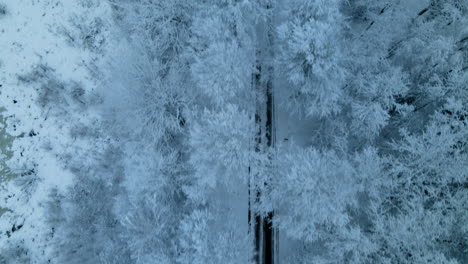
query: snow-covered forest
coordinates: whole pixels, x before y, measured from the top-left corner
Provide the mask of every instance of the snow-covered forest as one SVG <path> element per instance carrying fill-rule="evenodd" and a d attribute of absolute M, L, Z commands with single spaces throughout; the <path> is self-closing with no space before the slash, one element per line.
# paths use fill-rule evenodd
<path fill-rule="evenodd" d="M 300 264 L 374 264 L 468 264 L 468 0 L 0 0 L 0 264 L 229 264 Z"/>

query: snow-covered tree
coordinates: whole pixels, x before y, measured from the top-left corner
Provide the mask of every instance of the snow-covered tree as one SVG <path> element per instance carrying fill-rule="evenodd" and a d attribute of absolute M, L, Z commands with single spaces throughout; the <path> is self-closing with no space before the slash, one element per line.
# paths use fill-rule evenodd
<path fill-rule="evenodd" d="M 196 185 L 187 187 L 187 193 L 191 199 L 198 200 L 202 203 L 209 202 L 205 199 L 210 198 L 209 193 L 216 189 L 218 185 L 235 186 L 240 183 L 247 183 L 248 169 L 249 165 L 255 154 L 251 150 L 251 134 L 255 134 L 255 130 L 247 112 L 240 110 L 235 105 L 227 105 L 226 110 L 215 113 L 205 110 L 200 118 L 201 122 L 193 125 L 190 137 L 190 145 L 193 149 L 193 153 L 191 157 L 190 162 L 195 169 L 195 177 L 197 181 Z"/>
<path fill-rule="evenodd" d="M 459 211 L 466 207 L 464 185 L 466 181 L 465 145 L 466 137 L 462 131 L 465 126 L 466 80 L 464 32 L 466 5 L 459 1 L 442 2 L 438 1 L 344 1 L 328 2 L 322 5 L 320 1 L 300 1 L 287 14 L 286 21 L 279 29 L 282 52 L 278 62 L 286 69 L 285 74 L 292 86 L 289 102 L 310 116 L 307 120 L 314 128 L 309 152 L 311 161 L 300 159 L 308 155 L 294 147 L 292 153 L 302 153 L 290 158 L 283 158 L 281 175 L 303 180 L 295 185 L 287 180 L 278 184 L 276 196 L 278 201 L 288 203 L 278 197 L 288 197 L 288 193 L 292 194 L 288 200 L 298 204 L 280 206 L 280 208 L 299 208 L 297 212 L 287 209 L 278 220 L 287 234 L 307 246 L 314 260 L 326 263 L 361 263 L 366 262 L 411 263 L 465 261 L 466 252 L 460 250 L 466 243 L 465 231 L 459 228 L 466 215 Z M 307 234 L 307 230 L 315 231 L 322 216 L 335 227 L 327 233 L 312 232 L 317 236 L 307 242 L 306 238 L 293 236 Z M 326 71 L 327 77 L 312 70 L 324 64 L 335 67 L 335 71 Z M 316 49 L 328 52 L 329 59 L 313 61 Z M 334 29 L 314 34 L 307 34 L 308 27 L 316 24 L 311 30 L 317 30 L 335 25 Z M 348 164 L 347 174 L 337 177 L 338 181 L 333 183 L 334 176 L 343 167 L 339 165 Z M 306 181 L 319 188 L 307 195 Z M 345 188 L 336 195 L 325 196 L 341 186 Z M 335 157 L 321 161 L 321 156 L 333 152 Z M 352 247 L 353 241 L 361 241 L 366 247 Z M 332 209 L 319 210 L 328 206 L 342 213 L 328 214 Z M 344 235 L 359 234 L 348 241 Z M 341 245 L 340 250 L 334 251 L 333 243 Z M 316 182 L 323 171 L 325 176 L 321 182 Z M 316 212 L 323 212 L 316 217 L 309 217 Z M 338 164 L 326 167 L 332 160 Z M 373 146 L 373 151 L 368 152 L 368 146 Z M 381 164 L 374 168 L 370 163 Z M 321 247 L 328 250 L 314 251 Z M 301 218 L 314 218 L 306 221 Z"/>
<path fill-rule="evenodd" d="M 135 263 L 147 263 L 153 261 L 160 263 L 174 263 L 181 252 L 179 245 L 180 227 L 184 214 L 190 213 L 190 208 L 185 209 L 186 197 L 181 188 L 190 177 L 189 173 L 190 169 L 187 163 L 186 136 L 187 108 L 193 100 L 192 95 L 188 52 L 194 8 L 192 1 L 113 1 L 116 18 L 120 25 L 119 33 L 128 35 L 127 40 L 121 41 L 116 38 L 116 47 L 128 54 L 110 62 L 112 70 L 108 72 L 110 79 L 107 90 L 107 112 L 113 115 L 108 124 L 109 128 L 114 128 L 113 136 L 120 142 L 124 157 L 125 178 L 122 184 L 124 191 L 118 196 L 114 211 L 124 229 L 118 236 L 126 241 L 131 261 Z"/>
<path fill-rule="evenodd" d="M 466 14 L 466 4 L 456 1 L 410 1 L 405 3 L 389 3 L 372 18 L 368 32 L 377 27 L 379 36 L 384 32 L 391 32 L 392 37 L 385 49 L 387 62 L 398 67 L 405 77 L 406 89 L 405 93 L 397 94 L 395 102 L 407 105 L 404 114 L 396 112 L 397 107 L 390 109 L 388 123 L 379 137 L 380 153 L 389 156 L 389 161 L 382 175 L 392 182 L 381 192 L 381 198 L 373 201 L 368 215 L 371 220 L 369 237 L 375 242 L 378 248 L 378 253 L 369 255 L 369 260 L 387 263 L 465 263 L 467 254 L 463 249 L 466 244 L 466 232 L 459 223 L 466 221 L 466 214 L 462 212 L 466 206 L 466 192 L 464 188 L 467 179 L 466 170 L 466 123 L 465 119 L 467 98 L 466 93 L 466 72 L 463 58 L 466 53 L 461 42 L 466 33 L 462 28 L 468 23 L 462 14 Z M 393 21 L 397 28 L 387 30 L 386 21 Z"/>
<path fill-rule="evenodd" d="M 46 62 L 51 50 L 41 55 L 41 62 L 29 72 L 16 74 L 19 84 L 34 86 L 33 100 L 42 112 L 34 121 L 52 119 L 46 124 L 58 124 L 56 134 L 43 136 L 39 149 L 34 140 L 23 140 L 27 132 L 18 135 L 25 147 L 30 141 L 39 157 L 46 152 L 75 177 L 67 193 L 53 187 L 46 206 L 48 230 L 43 232 L 46 254 L 52 263 L 276 263 L 279 228 L 282 261 L 289 263 L 468 263 L 468 128 L 468 2 L 461 0 L 284 0 L 105 0 L 76 1 L 76 7 L 96 11 L 89 16 L 73 12 L 66 24 L 54 31 L 69 45 L 93 59 L 76 66 L 91 71 L 78 81 L 63 79 L 59 72 Z M 19 164 L 26 155 L 25 170 L 15 181 L 25 197 L 50 189 L 39 182 L 35 172 L 41 167 L 24 149 L 10 160 Z M 3 245 L 0 262 L 34 262 L 29 248 L 12 239 Z M 14 12 L 2 12 L 0 3 L 0 20 L 9 19 Z M 275 141 L 277 134 L 285 137 L 281 143 Z M 38 135 L 32 130 L 29 139 Z"/>
<path fill-rule="evenodd" d="M 183 188 L 195 210 L 182 221 L 181 226 L 185 233 L 181 239 L 182 253 L 180 259 L 183 263 L 216 263 L 222 261 L 233 263 L 249 263 L 252 249 L 249 242 L 247 232 L 247 187 L 249 166 L 253 159 L 258 159 L 253 150 L 253 138 L 255 134 L 254 112 L 255 108 L 255 92 L 252 88 L 252 77 L 255 71 L 255 55 L 254 40 L 255 22 L 262 14 L 255 1 L 207 1 L 199 4 L 192 28 L 191 50 L 189 54 L 193 59 L 191 67 L 191 75 L 194 81 L 197 101 L 191 108 L 189 125 L 190 133 L 188 142 L 191 148 L 189 161 L 193 170 L 193 176 Z M 203 216 L 208 219 L 199 219 Z"/>
<path fill-rule="evenodd" d="M 282 45 L 279 60 L 288 79 L 292 84 L 290 105 L 299 106 L 304 109 L 298 109 L 309 115 L 327 116 L 340 112 L 343 100 L 345 100 L 344 93 L 345 80 L 348 74 L 344 68 L 342 51 L 337 43 L 341 37 L 341 30 L 344 22 L 343 17 L 339 10 L 340 0 L 321 1 L 300 0 L 289 3 L 286 20 L 278 29 L 278 35 Z"/>

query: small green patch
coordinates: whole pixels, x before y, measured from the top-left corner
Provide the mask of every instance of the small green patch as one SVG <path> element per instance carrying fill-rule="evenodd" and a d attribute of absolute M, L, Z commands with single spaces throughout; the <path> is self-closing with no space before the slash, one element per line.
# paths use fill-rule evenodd
<path fill-rule="evenodd" d="M 0 207 L 0 218 L 4 213 L 8 212 L 12 212 L 10 209 L 6 208 L 4 208 Z"/>
<path fill-rule="evenodd" d="M 14 137 L 7 134 L 6 131 L 6 119 L 1 113 L 5 110 L 0 107 L 0 182 L 6 181 L 12 179 L 15 175 L 11 172 L 5 162 L 10 159 L 13 155 L 11 148 L 12 142 L 13 144 Z"/>

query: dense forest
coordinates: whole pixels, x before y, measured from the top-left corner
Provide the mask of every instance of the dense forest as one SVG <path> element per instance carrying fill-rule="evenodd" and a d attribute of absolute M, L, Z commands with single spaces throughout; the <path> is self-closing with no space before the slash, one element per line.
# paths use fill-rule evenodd
<path fill-rule="evenodd" d="M 280 264 L 308 263 L 327 264 L 411 264 L 468 264 L 468 0 L 33 0 L 0 0 L 0 264 L 128 264 L 171 263 L 218 264 L 225 263 Z"/>

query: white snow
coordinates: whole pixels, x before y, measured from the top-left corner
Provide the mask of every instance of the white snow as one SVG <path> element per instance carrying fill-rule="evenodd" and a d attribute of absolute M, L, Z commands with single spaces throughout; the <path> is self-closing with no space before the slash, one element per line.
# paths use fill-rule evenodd
<path fill-rule="evenodd" d="M 109 8 L 105 5 L 99 5 L 99 8 L 88 8 L 80 1 L 4 0 L 7 11 L 5 15 L 0 15 L 0 85 L 0 108 L 7 109 L 2 114 L 6 119 L 7 133 L 16 137 L 12 146 L 13 158 L 6 163 L 17 175 L 34 168 L 37 185 L 28 196 L 16 183 L 16 179 L 1 183 L 0 208 L 7 208 L 11 210 L 0 216 L 0 249 L 17 242 L 28 250 L 33 263 L 46 263 L 49 252 L 47 244 L 49 230 L 47 229 L 44 204 L 52 187 L 57 187 L 61 192 L 65 192 L 72 181 L 72 175 L 60 159 L 61 155 L 71 151 L 73 147 L 89 148 L 89 143 L 73 139 L 69 134 L 69 127 L 77 122 L 87 124 L 99 118 L 95 110 L 70 112 L 64 121 L 48 113 L 46 108 L 41 108 L 36 102 L 40 87 L 34 82 L 19 82 L 18 76 L 28 74 L 40 65 L 45 65 L 55 70 L 52 74 L 66 83 L 77 82 L 87 91 L 94 91 L 98 84 L 89 73 L 87 66 L 100 58 L 91 51 L 72 46 L 61 33 L 65 29 L 73 30 L 71 22 L 75 14 L 86 14 L 86 18 L 90 19 L 95 17 L 110 18 Z M 6 231 L 12 229 L 13 223 L 17 226 L 24 223 L 23 227 L 7 237 Z M 34 131 L 35 136 L 29 136 L 30 131 Z"/>

